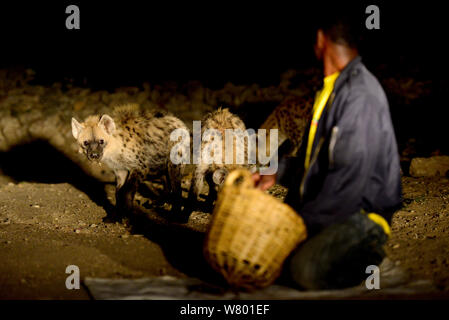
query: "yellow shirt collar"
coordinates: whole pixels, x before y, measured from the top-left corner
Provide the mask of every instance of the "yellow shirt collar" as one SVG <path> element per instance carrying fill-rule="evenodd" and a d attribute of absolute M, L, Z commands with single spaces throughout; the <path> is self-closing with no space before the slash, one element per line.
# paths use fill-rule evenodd
<path fill-rule="evenodd" d="M 340 71 L 339 73 L 338 71 L 330 75 L 325 77 L 324 80 L 324 85 L 326 86 L 332 84 L 334 84 L 340 73 Z"/>
<path fill-rule="evenodd" d="M 333 90 L 334 84 L 340 73 L 336 72 L 324 78 L 324 82 L 323 89 L 317 93 L 317 94 L 313 108 L 313 116 L 309 131 L 308 142 L 306 151 L 305 164 L 305 170 L 307 170 L 310 163 L 312 147 L 314 140 L 319 120 L 329 98 Z"/>

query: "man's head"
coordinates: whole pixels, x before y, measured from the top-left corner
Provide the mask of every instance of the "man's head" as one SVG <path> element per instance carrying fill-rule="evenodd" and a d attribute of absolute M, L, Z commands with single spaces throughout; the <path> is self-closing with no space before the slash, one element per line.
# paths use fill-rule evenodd
<path fill-rule="evenodd" d="M 318 60 L 323 60 L 324 56 L 329 53 L 330 50 L 338 50 L 343 53 L 347 52 L 352 54 L 356 54 L 359 40 L 360 28 L 360 17 L 363 13 L 351 7 L 344 7 L 338 6 L 328 7 L 319 12 L 319 16 L 316 21 L 315 29 L 316 33 L 315 43 L 314 47 L 316 56 Z"/>
<path fill-rule="evenodd" d="M 85 154 L 90 161 L 101 161 L 104 151 L 111 139 L 115 128 L 114 120 L 109 115 L 104 115 L 100 118 L 99 116 L 92 116 L 87 118 L 83 123 L 79 123 L 75 118 L 72 118 L 72 134 L 77 141 L 80 147 L 79 152 Z"/>

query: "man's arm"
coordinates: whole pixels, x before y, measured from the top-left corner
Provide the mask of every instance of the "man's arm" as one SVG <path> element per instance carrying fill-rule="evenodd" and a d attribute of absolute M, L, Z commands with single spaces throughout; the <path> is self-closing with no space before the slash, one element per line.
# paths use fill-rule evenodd
<path fill-rule="evenodd" d="M 308 199 L 303 203 L 299 204 L 299 212 L 304 219 L 307 225 L 326 226 L 349 212 L 356 212 L 361 209 L 363 192 L 367 184 L 375 162 L 377 150 L 382 147 L 382 133 L 377 129 L 380 119 L 379 111 L 375 106 L 377 98 L 360 95 L 353 98 L 349 97 L 340 116 L 335 125 L 337 133 L 334 142 L 329 143 L 329 167 L 324 177 L 321 181 L 311 178 L 306 189 L 312 187 L 320 189 L 318 195 L 313 199 Z M 326 167 L 319 169 L 326 171 Z"/>
<path fill-rule="evenodd" d="M 279 184 L 287 187 L 290 186 L 292 178 L 293 177 L 298 175 L 298 163 L 300 163 L 300 158 L 296 156 L 285 156 L 280 159 L 277 172 L 272 175 L 261 175 L 258 173 L 253 174 L 253 179 L 256 186 L 262 190 L 267 190 L 275 184 Z"/>

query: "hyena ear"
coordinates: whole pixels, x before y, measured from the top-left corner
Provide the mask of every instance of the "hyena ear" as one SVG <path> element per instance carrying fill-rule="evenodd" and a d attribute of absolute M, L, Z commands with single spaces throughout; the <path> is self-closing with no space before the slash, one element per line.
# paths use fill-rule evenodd
<path fill-rule="evenodd" d="M 116 128 L 114 120 L 108 115 L 106 115 L 106 114 L 102 116 L 99 122 L 99 125 L 106 133 L 110 135 L 114 132 Z"/>
<path fill-rule="evenodd" d="M 215 170 L 212 176 L 212 178 L 213 182 L 217 185 L 222 185 L 225 180 L 226 177 L 228 173 L 229 172 L 225 169 L 222 168 L 220 169 Z"/>
<path fill-rule="evenodd" d="M 71 121 L 72 127 L 72 133 L 75 139 L 78 139 L 78 137 L 80 133 L 83 128 L 83 125 L 78 122 L 75 118 L 72 118 L 72 123 Z"/>

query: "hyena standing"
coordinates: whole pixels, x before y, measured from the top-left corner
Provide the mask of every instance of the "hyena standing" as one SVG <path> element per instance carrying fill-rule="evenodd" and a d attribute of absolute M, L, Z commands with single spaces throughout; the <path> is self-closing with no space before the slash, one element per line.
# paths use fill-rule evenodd
<path fill-rule="evenodd" d="M 222 185 L 228 173 L 233 170 L 239 168 L 252 168 L 252 165 L 248 164 L 248 138 L 242 138 L 241 143 L 237 143 L 237 138 L 233 138 L 232 144 L 232 148 L 226 148 L 226 129 L 238 131 L 242 133 L 246 133 L 246 127 L 242 120 L 227 109 L 219 109 L 208 114 L 201 120 L 201 136 L 203 141 L 201 143 L 201 162 L 195 166 L 189 194 L 189 204 L 192 209 L 203 189 L 205 180 L 209 187 L 209 193 L 207 198 L 207 202 L 210 206 L 216 198 L 218 191 Z M 213 148 L 211 144 L 215 143 L 215 136 L 210 137 L 209 141 L 205 141 L 205 132 L 210 129 L 216 130 L 221 138 L 221 144 L 217 144 L 222 148 L 220 163 L 205 163 L 204 155 L 208 153 L 213 158 Z M 236 155 L 243 153 L 243 160 L 240 164 Z M 226 153 L 232 162 L 226 164 Z"/>
<path fill-rule="evenodd" d="M 114 171 L 116 178 L 116 205 L 119 210 L 131 208 L 138 183 L 144 179 L 160 177 L 165 178 L 165 191 L 173 196 L 174 206 L 178 205 L 182 195 L 181 184 L 182 173 L 184 168 L 182 164 L 174 165 L 170 159 L 170 151 L 177 141 L 170 141 L 170 135 L 172 131 L 179 128 L 188 130 L 182 121 L 172 115 L 159 111 L 139 110 L 138 105 L 131 105 L 116 107 L 111 116 L 105 114 L 101 116 L 96 115 L 88 117 L 83 123 L 79 123 L 76 119 L 72 117 L 72 132 L 80 147 L 80 153 L 84 153 L 89 160 L 105 163 Z M 187 144 L 184 149 L 178 152 L 191 152 Z"/>
<path fill-rule="evenodd" d="M 266 129 L 266 142 L 270 141 L 270 129 L 278 129 L 278 142 L 277 146 L 281 146 L 286 140 L 289 140 L 291 144 L 287 154 L 290 156 L 295 156 L 301 145 L 306 128 L 312 118 L 313 98 L 308 96 L 302 97 L 291 96 L 283 100 L 273 111 L 260 127 L 260 129 Z M 268 142 L 266 146 L 266 154 L 270 155 L 270 145 Z"/>

